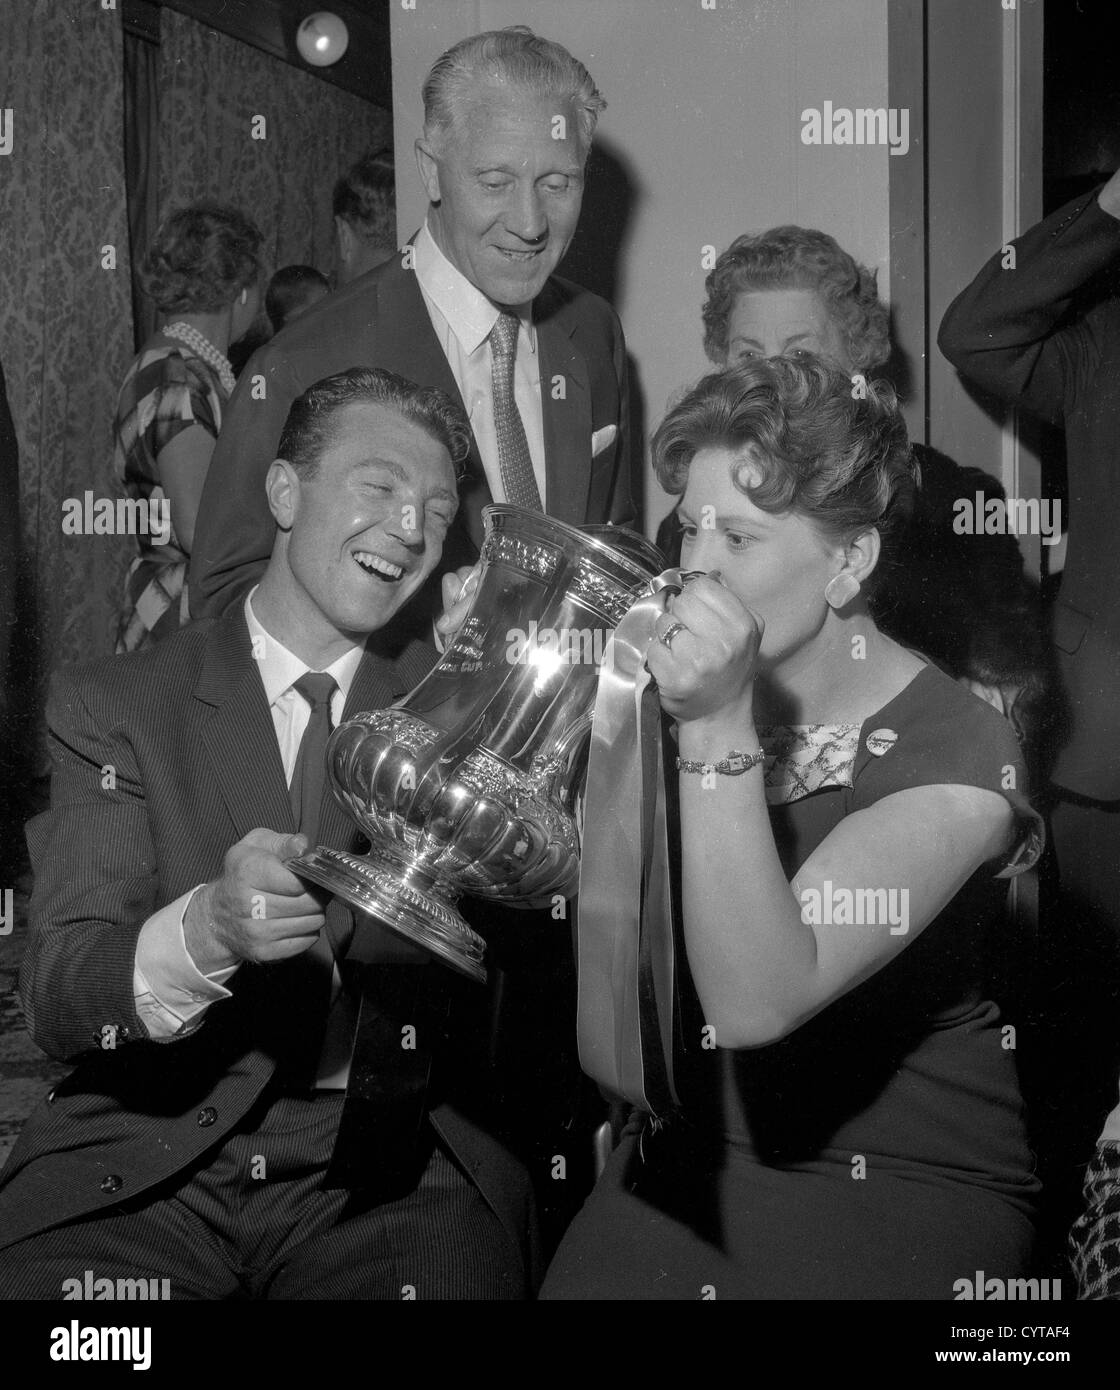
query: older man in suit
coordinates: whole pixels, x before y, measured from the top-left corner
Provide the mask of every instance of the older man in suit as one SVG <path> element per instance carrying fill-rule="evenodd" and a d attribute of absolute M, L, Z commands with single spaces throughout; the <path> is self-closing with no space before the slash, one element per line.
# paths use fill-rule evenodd
<path fill-rule="evenodd" d="M 473 564 L 482 538 L 481 509 L 493 500 L 535 507 L 571 524 L 630 522 L 627 365 L 621 325 L 606 301 L 553 274 L 575 233 L 582 201 L 584 170 L 599 113 L 605 104 L 585 67 L 561 47 L 520 27 L 465 38 L 437 60 L 424 86 L 425 125 L 415 153 L 430 205 L 426 223 L 400 255 L 341 289 L 299 319 L 251 359 L 226 412 L 199 510 L 190 575 L 190 605 L 195 616 L 225 611 L 259 574 L 270 550 L 270 524 L 260 489 L 288 405 L 312 380 L 353 365 L 382 366 L 461 398 L 472 424 L 472 441 L 459 518 L 445 548 L 445 568 Z"/>
<path fill-rule="evenodd" d="M 439 1072 L 438 1040 L 447 1023 L 449 973 L 381 928 L 307 886 L 286 865 L 308 842 L 356 848 L 354 827 L 325 787 L 324 746 L 332 722 L 392 702 L 427 671 L 432 653 L 417 642 L 395 651 L 383 643 L 388 622 L 435 568 L 457 505 L 455 468 L 468 453 L 468 422 L 451 398 L 385 372 L 356 369 L 318 383 L 295 402 L 263 485 L 274 524 L 274 551 L 259 586 L 220 619 L 198 623 L 150 651 L 64 675 L 49 706 L 55 764 L 51 809 L 28 828 L 36 881 L 21 989 L 32 1034 L 47 1052 L 80 1065 L 27 1123 L 0 1185 L 0 1297 L 61 1297 L 70 1280 L 169 1279 L 172 1298 L 519 1298 L 526 1292 L 532 1209 L 523 1169 L 444 1098 L 455 1082 Z"/>

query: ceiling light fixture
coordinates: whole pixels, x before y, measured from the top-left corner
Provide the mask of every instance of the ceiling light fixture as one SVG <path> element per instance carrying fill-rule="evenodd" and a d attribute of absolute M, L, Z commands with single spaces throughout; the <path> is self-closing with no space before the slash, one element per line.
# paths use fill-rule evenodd
<path fill-rule="evenodd" d="M 343 57 L 348 47 L 349 37 L 347 26 L 340 17 L 330 12 L 320 11 L 310 15 L 301 22 L 296 33 L 296 45 L 301 56 L 310 65 L 321 67 L 333 65 Z"/>

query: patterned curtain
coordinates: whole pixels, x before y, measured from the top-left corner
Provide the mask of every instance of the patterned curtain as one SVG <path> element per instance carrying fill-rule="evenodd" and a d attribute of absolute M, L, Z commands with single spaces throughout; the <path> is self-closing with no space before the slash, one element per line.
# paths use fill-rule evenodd
<path fill-rule="evenodd" d="M 111 653 L 124 568 L 134 545 L 130 537 L 62 534 L 63 503 L 69 498 L 114 496 L 109 474 L 112 422 L 119 379 L 132 353 L 130 275 L 122 142 L 122 33 L 120 12 L 86 0 L 5 0 L 0 45 L 0 106 L 11 109 L 13 142 L 10 153 L 0 155 L 0 307 L 0 352 L 20 453 L 21 518 L 32 612 L 27 627 L 35 643 L 33 687 L 41 697 L 43 680 L 51 667 Z"/>
<path fill-rule="evenodd" d="M 159 204 L 161 213 L 204 196 L 235 205 L 255 220 L 263 232 L 267 274 L 288 263 L 310 264 L 328 274 L 333 266 L 331 196 L 335 179 L 368 148 L 392 142 L 390 114 L 280 60 L 275 59 L 167 8 L 161 11 L 159 93 Z"/>
<path fill-rule="evenodd" d="M 159 135 L 159 48 L 157 43 L 126 31 L 124 38 L 124 157 L 128 194 L 132 274 L 131 281 L 134 322 L 134 341 L 137 352 L 157 328 L 158 312 L 153 302 L 141 291 L 138 272 L 144 252 L 152 239 L 158 224 L 158 175 L 157 162 Z"/>

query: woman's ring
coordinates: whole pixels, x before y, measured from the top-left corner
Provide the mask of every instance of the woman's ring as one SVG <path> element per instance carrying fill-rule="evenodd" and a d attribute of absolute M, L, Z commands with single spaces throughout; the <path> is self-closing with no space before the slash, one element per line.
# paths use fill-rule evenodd
<path fill-rule="evenodd" d="M 658 634 L 659 640 L 667 649 L 671 650 L 671 645 L 673 640 L 678 633 L 685 629 L 685 625 L 679 621 L 674 621 L 670 625 L 664 632 Z"/>

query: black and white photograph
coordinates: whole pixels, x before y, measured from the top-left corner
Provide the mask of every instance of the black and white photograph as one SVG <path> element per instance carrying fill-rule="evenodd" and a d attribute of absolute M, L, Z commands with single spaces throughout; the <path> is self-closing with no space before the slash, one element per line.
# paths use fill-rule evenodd
<path fill-rule="evenodd" d="M 314 1375 L 353 1302 L 763 1303 L 735 1333 L 778 1366 L 934 1368 L 943 1363 L 1096 1365 L 1094 1303 L 1120 1301 L 1120 495 L 1120 87 L 1112 0 L 2 0 L 0 45 L 0 1285 L 9 1355 L 30 1375 L 76 1361 L 175 1376 L 194 1350 L 229 1372 L 296 1374 L 284 1339 L 302 1339 Z M 526 1354 L 587 1357 L 583 1316 L 549 1326 L 530 1313 L 503 1323 Z M 609 1355 L 630 1340 L 595 1317 Z"/>

